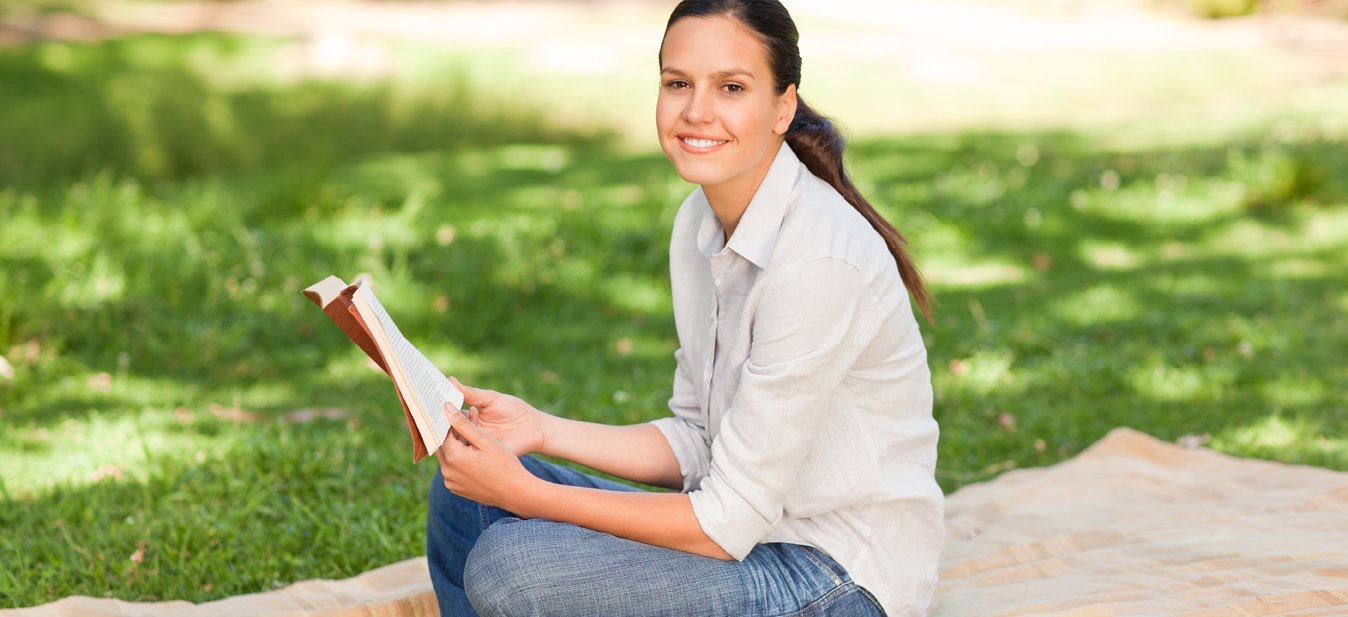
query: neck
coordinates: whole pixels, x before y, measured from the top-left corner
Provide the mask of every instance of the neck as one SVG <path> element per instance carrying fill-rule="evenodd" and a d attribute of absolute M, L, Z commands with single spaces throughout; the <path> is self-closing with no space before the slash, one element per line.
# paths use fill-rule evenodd
<path fill-rule="evenodd" d="M 752 171 L 722 183 L 714 185 L 702 185 L 703 193 L 724 231 L 725 241 L 728 242 L 747 208 L 773 163 L 780 148 L 780 141 L 776 147 L 772 147 Z"/>

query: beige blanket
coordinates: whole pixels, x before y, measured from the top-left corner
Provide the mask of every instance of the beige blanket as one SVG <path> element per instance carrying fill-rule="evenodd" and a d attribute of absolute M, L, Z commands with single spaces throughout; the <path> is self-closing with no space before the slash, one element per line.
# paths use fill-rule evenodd
<path fill-rule="evenodd" d="M 1230 457 L 1205 450 L 1187 450 L 1127 429 L 1119 429 L 1073 459 L 1051 467 L 1008 472 L 994 481 L 966 487 L 947 498 L 948 539 L 933 616 L 1031 615 L 1088 616 L 1130 615 L 1247 616 L 1348 616 L 1348 473 Z M 195 605 L 186 602 L 138 603 L 75 596 L 30 609 L 0 612 L 5 616 L 104 615 L 177 615 L 186 616 L 265 615 L 422 616 L 436 613 L 423 558 L 396 563 L 343 581 L 307 581 L 279 590 Z"/>

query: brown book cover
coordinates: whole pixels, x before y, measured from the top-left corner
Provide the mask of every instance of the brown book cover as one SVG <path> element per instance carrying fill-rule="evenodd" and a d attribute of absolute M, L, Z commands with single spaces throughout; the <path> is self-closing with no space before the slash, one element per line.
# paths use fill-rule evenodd
<path fill-rule="evenodd" d="M 303 291 L 303 295 L 319 306 L 330 319 L 381 369 L 393 379 L 389 366 L 372 337 L 369 326 L 361 317 L 353 304 L 353 296 L 362 283 L 358 281 L 349 285 L 334 276 L 330 276 Z M 402 391 L 397 388 L 395 380 L 395 387 L 413 442 L 413 459 L 414 463 L 428 456 L 429 452 L 414 421 L 412 413 Z"/>

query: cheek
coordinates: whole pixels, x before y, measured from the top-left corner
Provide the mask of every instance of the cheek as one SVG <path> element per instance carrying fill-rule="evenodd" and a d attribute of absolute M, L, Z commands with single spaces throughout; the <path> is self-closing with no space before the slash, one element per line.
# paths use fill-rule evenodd
<path fill-rule="evenodd" d="M 731 106 L 721 112 L 720 119 L 722 124 L 728 132 L 735 136 L 737 140 L 744 142 L 755 141 L 764 136 L 764 132 L 770 129 L 771 123 L 767 122 L 758 108 L 746 105 Z"/>
<path fill-rule="evenodd" d="M 657 100 L 655 112 L 657 129 L 662 136 L 672 129 L 678 117 L 678 110 L 675 102 L 668 97 L 662 94 Z"/>
<path fill-rule="evenodd" d="M 666 157 L 672 161 L 677 153 L 677 149 L 671 140 L 670 133 L 675 130 L 679 114 L 675 105 L 663 96 L 657 102 L 655 113 L 655 121 L 657 132 L 657 141 Z"/>

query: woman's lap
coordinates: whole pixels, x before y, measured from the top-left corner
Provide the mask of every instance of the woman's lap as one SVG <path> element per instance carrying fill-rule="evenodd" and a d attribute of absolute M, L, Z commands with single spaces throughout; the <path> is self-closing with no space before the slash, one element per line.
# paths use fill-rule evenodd
<path fill-rule="evenodd" d="M 472 614 L 472 608 L 485 615 L 882 615 L 872 600 L 826 554 L 814 548 L 788 544 L 759 544 L 744 561 L 724 561 L 639 543 L 572 525 L 539 519 L 520 520 L 499 509 L 484 507 L 453 495 L 443 488 L 438 474 L 431 488 L 431 511 L 428 521 L 428 557 L 443 615 Z M 565 484 L 615 490 L 639 490 L 526 456 L 524 465 L 539 478 Z"/>

